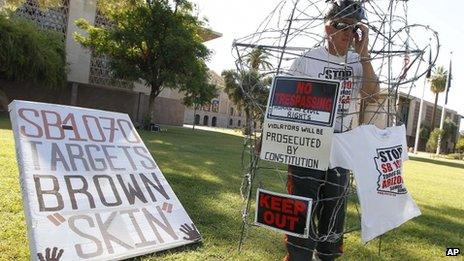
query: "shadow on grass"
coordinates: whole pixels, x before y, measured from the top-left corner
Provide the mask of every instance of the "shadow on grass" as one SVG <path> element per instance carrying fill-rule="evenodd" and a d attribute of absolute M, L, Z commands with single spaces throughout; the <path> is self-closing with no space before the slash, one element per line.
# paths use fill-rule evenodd
<path fill-rule="evenodd" d="M 7 113 L 2 113 L 4 112 L 0 113 L 0 129 L 11 129 L 11 125 L 10 120 Z"/>
<path fill-rule="evenodd" d="M 448 216 L 460 221 L 464 215 L 464 210 L 454 208 L 445 206 L 439 207 L 425 206 L 421 206 L 422 215 L 412 221 L 416 226 L 410 226 L 401 230 L 401 232 L 411 237 L 414 237 L 421 241 L 426 242 L 430 246 L 434 246 L 437 248 L 446 249 L 446 247 L 457 246 L 462 246 L 462 239 L 464 236 L 464 222 L 458 222 L 447 217 Z"/>
<path fill-rule="evenodd" d="M 444 252 L 446 247 L 457 246 L 462 246 L 464 234 L 464 210 L 447 206 L 421 206 L 422 215 L 407 222 L 399 227 L 388 232 L 381 237 L 371 241 L 365 246 L 358 238 L 350 245 L 346 254 L 347 260 L 361 260 L 365 259 L 372 260 L 423 260 L 424 256 L 417 256 L 420 250 L 423 246 L 431 253 L 437 253 Z M 357 217 L 356 213 L 348 213 L 348 223 L 352 223 Z M 429 256 L 429 260 L 439 259 L 442 256 Z M 378 255 L 379 244 L 379 240 L 381 240 L 381 251 Z M 399 244 L 399 239 L 403 240 L 403 243 Z"/>
<path fill-rule="evenodd" d="M 195 244 L 144 256 L 143 259 L 187 258 L 181 254 L 186 251 L 192 253 L 193 257 L 197 253 L 201 256 L 212 256 L 219 260 L 237 254 L 235 249 L 239 239 L 241 222 L 240 211 L 242 204 L 239 194 L 240 183 L 242 175 L 240 163 L 240 153 L 242 149 L 242 137 L 231 137 L 224 141 L 224 134 L 195 130 L 168 129 L 168 134 L 164 133 L 154 134 L 146 133 L 142 134 L 150 151 L 155 155 L 157 161 L 182 203 L 204 237 L 204 244 Z M 423 215 L 386 234 L 382 241 L 382 249 L 380 257 L 377 252 L 378 241 L 373 241 L 366 247 L 358 237 L 345 257 L 351 259 L 366 258 L 372 260 L 419 260 L 416 247 L 425 246 L 435 252 L 446 247 L 462 244 L 464 222 L 459 222 L 464 215 L 464 210 L 446 206 L 421 206 Z M 276 237 L 263 238 L 263 234 L 259 231 L 250 235 L 245 242 L 245 248 L 252 252 L 256 249 L 260 248 L 275 254 L 277 250 L 284 252 L 281 248 L 283 243 Z M 279 188 L 283 182 L 270 170 L 260 174 L 256 181 L 255 186 L 261 181 L 273 190 Z M 461 164 L 411 157 L 412 160 L 459 168 L 464 168 Z M 359 228 L 359 217 L 356 211 L 349 211 L 347 226 L 355 229 Z M 398 244 L 398 238 L 403 238 L 408 241 L 403 244 Z M 356 196 L 350 199 L 350 205 L 356 201 Z M 157 139 L 163 142 L 149 142 Z M 213 250 L 208 249 L 213 245 Z"/>
<path fill-rule="evenodd" d="M 165 175 L 172 185 L 173 189 L 184 207 L 202 235 L 203 237 L 203 242 L 212 242 L 219 243 L 217 239 L 221 240 L 220 244 L 229 242 L 236 242 L 238 239 L 238 235 L 240 224 L 240 219 L 239 212 L 235 211 L 236 203 L 233 197 L 231 200 L 227 196 L 228 192 L 226 189 L 228 186 L 222 182 L 213 182 L 204 180 L 201 176 L 187 176 L 170 171 L 166 171 Z M 151 259 L 162 259 L 186 252 L 193 251 L 209 251 L 204 248 L 204 243 L 194 244 L 147 255 L 132 260 Z M 229 183 L 237 183 L 237 181 Z"/>
<path fill-rule="evenodd" d="M 451 167 L 460 168 L 464 168 L 464 162 L 462 163 L 458 163 L 445 161 L 432 159 L 419 157 L 409 156 L 410 159 L 416 161 L 417 161 L 434 164 Z"/>
<path fill-rule="evenodd" d="M 186 252 L 197 252 L 211 254 L 204 246 L 213 244 L 224 249 L 233 249 L 231 245 L 238 244 L 241 222 L 240 208 L 242 203 L 239 193 L 242 175 L 240 160 L 240 153 L 242 146 L 242 138 L 214 132 L 176 128 L 170 128 L 165 132 L 158 133 L 140 132 L 147 147 L 155 159 L 164 175 L 203 237 L 203 243 L 189 245 L 136 258 L 131 260 L 174 258 L 178 255 L 182 255 Z M 224 253 L 212 253 L 226 258 L 231 253 L 224 250 Z"/>
<path fill-rule="evenodd" d="M 141 256 L 125 259 L 126 260 L 136 261 L 150 259 L 156 259 L 169 256 L 177 253 L 181 253 L 183 254 L 191 252 L 200 250 L 204 246 L 203 242 L 198 242 L 200 243 L 196 243 L 183 246 L 177 247 L 173 249 L 170 249 L 158 252 L 154 254 L 149 254 Z"/>

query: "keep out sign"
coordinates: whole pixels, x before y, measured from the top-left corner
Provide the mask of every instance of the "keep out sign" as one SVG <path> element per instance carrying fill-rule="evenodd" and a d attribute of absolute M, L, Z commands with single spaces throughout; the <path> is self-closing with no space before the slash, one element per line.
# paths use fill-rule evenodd
<path fill-rule="evenodd" d="M 308 238 L 309 234 L 309 226 L 312 203 L 312 199 L 298 196 L 288 195 L 273 192 L 261 189 L 258 189 L 257 196 L 257 200 L 255 220 L 255 224 L 264 227 L 290 235 L 303 238 Z"/>

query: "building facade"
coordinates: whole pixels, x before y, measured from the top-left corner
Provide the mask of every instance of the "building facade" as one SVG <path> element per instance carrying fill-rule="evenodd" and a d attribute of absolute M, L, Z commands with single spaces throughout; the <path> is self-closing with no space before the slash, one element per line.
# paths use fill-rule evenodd
<path fill-rule="evenodd" d="M 37 0 L 26 0 L 24 4 L 16 10 L 15 14 L 36 22 L 41 28 L 54 30 L 62 34 L 66 50 L 66 61 L 68 65 L 67 87 L 59 90 L 49 90 L 27 82 L 19 83 L 0 80 L 10 101 L 16 99 L 71 105 L 127 113 L 134 122 L 141 123 L 148 110 L 150 89 L 142 82 L 134 82 L 126 81 L 112 77 L 107 57 L 95 55 L 89 50 L 84 48 L 74 40 L 73 33 L 78 32 L 84 34 L 75 24 L 76 19 L 82 18 L 98 26 L 110 26 L 103 16 L 98 12 L 96 1 L 78 0 L 63 0 L 61 6 L 45 10 L 39 8 Z M 160 124 L 183 125 L 186 107 L 182 104 L 182 94 L 166 88 L 155 100 L 155 121 Z M 221 37 L 220 33 L 206 29 L 202 36 L 205 41 Z"/>
<path fill-rule="evenodd" d="M 242 128 L 245 124 L 246 119 L 243 110 L 241 110 L 232 102 L 224 91 L 224 81 L 222 77 L 211 70 L 210 73 L 212 83 L 216 85 L 218 89 L 218 96 L 212 100 L 210 104 L 205 105 L 199 108 L 185 108 L 184 123 L 192 125 L 199 125 L 226 128 Z M 258 127 L 257 123 L 254 128 Z"/>
<path fill-rule="evenodd" d="M 407 141 L 408 147 L 413 148 L 415 143 L 416 131 L 417 130 L 421 99 L 401 92 L 400 92 L 397 106 L 392 102 L 391 103 L 389 112 L 394 112 L 396 106 L 396 117 L 387 117 L 388 108 L 386 100 L 387 94 L 381 94 L 378 103 L 366 105 L 360 115 L 359 122 L 364 123 L 371 123 L 380 128 L 385 128 L 390 121 L 390 126 L 396 121 L 399 123 L 404 123 L 406 128 Z M 442 106 L 437 105 L 435 123 L 431 125 L 434 103 L 424 100 L 423 109 L 420 120 L 421 124 L 421 129 L 424 125 L 433 130 L 432 125 L 439 129 L 442 113 Z M 445 119 L 450 118 L 457 126 L 458 130 L 455 137 L 451 137 L 447 140 L 443 141 L 445 148 L 445 152 L 452 152 L 459 137 L 459 127 L 463 116 L 456 111 L 446 108 L 445 115 Z M 419 138 L 418 150 L 425 151 L 427 140 L 425 139 Z"/>

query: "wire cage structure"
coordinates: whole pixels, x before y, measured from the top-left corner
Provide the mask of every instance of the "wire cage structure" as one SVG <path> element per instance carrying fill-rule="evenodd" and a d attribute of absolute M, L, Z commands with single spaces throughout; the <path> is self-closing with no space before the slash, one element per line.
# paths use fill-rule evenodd
<path fill-rule="evenodd" d="M 329 35 L 325 34 L 324 14 L 327 12 L 330 0 L 281 0 L 259 25 L 255 32 L 234 41 L 232 49 L 232 53 L 235 59 L 239 85 L 244 97 L 244 109 L 247 113 L 247 118 L 242 155 L 242 166 L 243 176 L 240 191 L 243 199 L 242 224 L 239 245 L 239 251 L 246 243 L 247 239 L 265 238 L 268 234 L 270 241 L 276 238 L 268 233 L 258 233 L 254 223 L 254 209 L 253 204 L 257 188 L 262 188 L 287 193 L 287 177 L 294 175 L 287 172 L 287 166 L 264 161 L 259 158 L 261 130 L 252 125 L 253 122 L 263 122 L 266 109 L 266 102 L 272 77 L 278 75 L 293 75 L 291 68 L 293 61 L 303 56 L 310 59 L 318 58 L 304 56 L 312 49 L 326 46 Z M 360 0 L 354 2 L 362 6 L 368 18 L 360 22 L 369 29 L 369 45 L 370 61 L 377 77 L 376 81 L 380 87 L 380 92 L 375 94 L 375 100 L 369 95 L 360 94 L 350 99 L 355 105 L 355 112 L 341 113 L 342 133 L 362 124 L 373 124 L 383 127 L 404 124 L 406 119 L 402 109 L 407 105 L 401 97 L 408 97 L 421 79 L 425 77 L 437 59 L 440 45 L 437 32 L 425 24 L 408 24 L 408 0 Z M 315 242 L 334 242 L 349 233 L 360 230 L 360 210 L 356 193 L 356 185 L 351 174 L 345 184 L 332 184 L 326 180 L 319 180 L 309 177 L 323 186 L 338 186 L 341 192 L 339 196 L 332 198 L 313 198 L 314 206 L 333 199 L 336 203 L 329 221 L 329 228 L 326 234 L 321 234 L 314 231 L 310 235 Z M 338 214 L 343 209 L 347 213 L 343 232 L 336 231 L 333 225 Z M 345 56 L 345 61 L 335 65 L 349 68 L 352 62 Z M 334 79 L 342 80 L 344 76 L 332 75 Z M 313 206 L 312 211 L 313 216 L 318 208 Z"/>

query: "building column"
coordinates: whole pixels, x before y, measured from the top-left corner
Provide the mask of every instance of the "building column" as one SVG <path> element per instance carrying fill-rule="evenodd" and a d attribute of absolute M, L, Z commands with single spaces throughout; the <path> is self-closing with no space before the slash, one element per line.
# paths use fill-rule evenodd
<path fill-rule="evenodd" d="M 90 24 L 94 24 L 95 20 L 97 7 L 96 2 L 98 1 L 77 0 L 69 1 L 69 11 L 66 41 L 66 60 L 69 65 L 69 71 L 67 77 L 68 81 L 72 82 L 87 83 L 89 82 L 91 56 L 91 52 L 87 49 L 82 47 L 74 38 L 73 34 L 77 32 L 84 35 L 87 35 L 86 31 L 78 28 L 75 22 L 77 19 L 82 18 L 89 22 Z"/>

